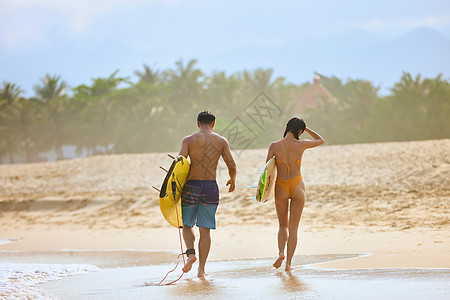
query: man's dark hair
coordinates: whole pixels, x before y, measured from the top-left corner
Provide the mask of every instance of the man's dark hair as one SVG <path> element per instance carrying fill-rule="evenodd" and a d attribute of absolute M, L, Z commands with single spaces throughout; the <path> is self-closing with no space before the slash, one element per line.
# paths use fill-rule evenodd
<path fill-rule="evenodd" d="M 306 124 L 303 119 L 300 119 L 295 117 L 291 119 L 287 122 L 286 129 L 284 133 L 284 138 L 286 136 L 288 132 L 292 132 L 295 138 L 298 139 L 300 138 L 298 138 L 300 131 L 304 131 L 306 127 Z"/>
<path fill-rule="evenodd" d="M 201 124 L 206 124 L 211 125 L 214 121 L 215 123 L 215 117 L 213 113 L 209 111 L 203 111 L 198 114 L 197 121 Z"/>

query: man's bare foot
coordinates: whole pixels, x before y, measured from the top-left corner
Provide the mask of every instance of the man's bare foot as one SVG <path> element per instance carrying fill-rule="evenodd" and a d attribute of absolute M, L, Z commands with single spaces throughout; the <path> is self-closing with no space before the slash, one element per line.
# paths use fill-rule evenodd
<path fill-rule="evenodd" d="M 202 279 L 203 279 L 207 276 L 209 275 L 209 274 L 203 271 L 199 271 L 197 276 Z"/>
<path fill-rule="evenodd" d="M 183 269 L 183 272 L 186 273 L 190 271 L 192 267 L 193 264 L 197 259 L 195 255 L 190 255 L 192 256 L 189 256 L 187 261 Z"/>
<path fill-rule="evenodd" d="M 282 252 L 274 263 L 273 265 L 275 268 L 279 268 L 280 267 L 282 263 L 285 258 L 284 252 L 283 254 Z"/>
<path fill-rule="evenodd" d="M 290 265 L 286 265 L 285 271 L 288 272 L 290 272 L 294 270 L 295 268 Z"/>

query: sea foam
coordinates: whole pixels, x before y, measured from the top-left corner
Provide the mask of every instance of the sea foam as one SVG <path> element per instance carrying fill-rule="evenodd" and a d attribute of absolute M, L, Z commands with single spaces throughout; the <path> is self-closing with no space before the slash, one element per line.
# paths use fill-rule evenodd
<path fill-rule="evenodd" d="M 69 264 L 28 264 L 6 263 L 0 263 L 0 299 L 55 299 L 45 291 L 35 286 L 38 284 L 61 279 L 61 278 L 73 275 L 83 274 L 88 272 L 101 270 L 99 268 L 93 265 Z"/>

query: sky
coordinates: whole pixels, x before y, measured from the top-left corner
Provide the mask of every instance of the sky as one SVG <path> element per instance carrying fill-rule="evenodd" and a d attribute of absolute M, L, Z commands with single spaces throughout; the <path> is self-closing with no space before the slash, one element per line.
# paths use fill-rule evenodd
<path fill-rule="evenodd" d="M 201 0 L 74 0 L 0 0 L 0 54 L 3 58 L 34 55 L 60 47 L 76 48 L 81 44 L 110 47 L 122 46 L 140 53 L 148 53 L 148 60 L 143 63 L 164 68 L 171 67 L 178 57 L 186 58 L 209 57 L 228 51 L 244 47 L 281 47 L 290 43 L 306 40 L 313 37 L 323 37 L 351 30 L 363 30 L 383 40 L 397 37 L 417 27 L 427 27 L 437 30 L 450 39 L 450 0 L 364 0 L 333 1 L 329 0 L 315 1 L 219 0 L 215 1 Z M 8 66 L 12 79 L 20 81 L 20 73 Z M 111 57 L 111 65 L 120 65 L 121 56 Z M 86 73 L 86 82 L 93 75 Z M 0 80 L 9 80 L 3 75 Z M 41 70 L 43 74 L 50 70 Z"/>

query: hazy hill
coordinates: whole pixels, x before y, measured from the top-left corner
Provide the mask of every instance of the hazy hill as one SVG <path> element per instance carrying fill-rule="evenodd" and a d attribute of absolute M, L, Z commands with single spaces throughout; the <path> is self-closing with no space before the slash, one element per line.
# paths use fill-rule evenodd
<path fill-rule="evenodd" d="M 201 68 L 208 72 L 212 70 L 224 70 L 229 73 L 259 67 L 273 67 L 277 76 L 283 76 L 294 83 L 302 83 L 311 80 L 315 71 L 329 76 L 334 75 L 342 79 L 351 78 L 367 79 L 381 85 L 384 90 L 400 79 L 403 70 L 414 74 L 421 73 L 426 77 L 433 77 L 440 73 L 448 77 L 450 73 L 450 39 L 442 34 L 430 28 L 418 28 L 393 40 L 382 40 L 364 31 L 356 30 L 335 34 L 322 38 L 313 38 L 295 42 L 276 48 L 262 47 L 258 46 L 241 48 L 226 52 L 197 57 Z M 58 44 L 50 44 L 43 48 L 35 49 L 30 48 L 9 54 L 0 48 L 0 79 L 14 82 L 22 86 L 31 96 L 33 87 L 46 72 L 53 74 L 60 74 L 72 87 L 84 83 L 89 83 L 91 78 L 108 75 L 120 68 L 119 76 L 130 76 L 134 80 L 133 71 L 141 69 L 143 63 L 155 64 L 162 69 L 170 68 L 179 57 L 178 49 L 150 49 L 146 51 L 136 49 L 115 41 L 104 41 L 97 39 L 80 38 L 76 41 L 67 41 L 62 36 Z M 182 55 L 186 60 L 194 57 Z"/>
<path fill-rule="evenodd" d="M 241 48 L 214 56 L 204 61 L 202 65 L 218 64 L 220 69 L 239 69 L 239 66 L 247 66 L 254 67 L 258 66 L 273 67 L 277 75 L 286 77 L 288 80 L 296 82 L 310 81 L 314 71 L 327 75 L 334 75 L 343 79 L 350 78 L 368 79 L 387 88 L 400 79 L 403 70 L 415 74 L 420 73 L 424 76 L 433 77 L 440 73 L 450 76 L 450 39 L 435 30 L 428 28 L 418 28 L 394 40 L 382 41 L 369 33 L 360 30 L 331 35 L 325 38 L 310 39 L 303 41 L 292 43 L 280 48 L 254 47 Z"/>

